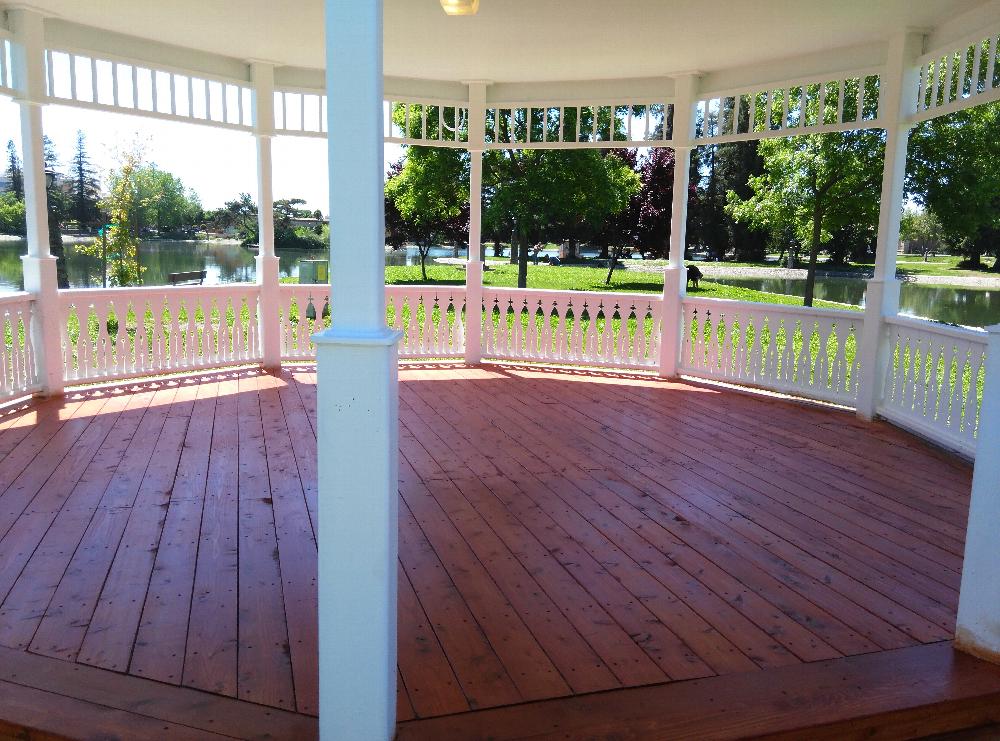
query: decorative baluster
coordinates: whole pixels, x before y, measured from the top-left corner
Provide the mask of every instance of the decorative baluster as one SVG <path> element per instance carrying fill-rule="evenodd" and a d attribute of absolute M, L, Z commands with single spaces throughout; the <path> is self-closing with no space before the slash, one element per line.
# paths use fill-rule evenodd
<path fill-rule="evenodd" d="M 434 333 L 433 318 L 433 312 L 436 301 L 430 303 L 422 293 L 415 296 L 415 300 L 423 308 L 424 318 L 420 338 L 420 342 L 416 354 L 423 356 L 430 354 L 433 348 Z M 440 128 L 440 119 L 439 121 L 439 130 Z"/>
<path fill-rule="evenodd" d="M 978 435 L 980 409 L 979 396 L 980 378 L 984 373 L 984 367 L 986 359 L 985 349 L 975 346 L 970 346 L 970 361 L 971 369 L 969 395 L 969 401 L 965 409 L 963 432 L 969 443 L 973 445 Z"/>
<path fill-rule="evenodd" d="M 774 320 L 762 314 L 761 319 L 761 327 L 767 327 L 768 341 L 761 373 L 758 382 L 763 383 L 774 383 L 777 387 L 778 355 L 778 337 L 781 327 L 780 319 Z"/>
<path fill-rule="evenodd" d="M 809 389 L 815 385 L 824 390 L 826 386 L 825 379 L 821 380 L 819 373 L 821 365 L 825 365 L 826 351 L 826 343 L 829 338 L 829 332 L 824 336 L 821 323 L 801 320 L 801 342 L 797 359 L 795 360 L 794 377 L 795 385 L 802 389 Z M 819 346 L 814 366 L 812 355 L 812 339 L 815 335 Z"/>

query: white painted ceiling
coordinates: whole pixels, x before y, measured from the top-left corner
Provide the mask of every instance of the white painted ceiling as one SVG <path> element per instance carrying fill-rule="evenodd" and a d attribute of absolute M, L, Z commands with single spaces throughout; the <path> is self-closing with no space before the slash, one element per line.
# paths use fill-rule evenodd
<path fill-rule="evenodd" d="M 436 0 L 385 0 L 385 75 L 444 80 L 488 79 L 499 82 L 597 79 L 656 76 L 691 70 L 713 72 L 823 50 L 880 42 L 902 27 L 932 28 L 984 0 L 588 0 L 482 0 L 477 17 L 447 17 Z M 323 68 L 323 0 L 34 0 L 33 6 L 51 11 L 68 21 L 241 59 L 258 58 L 295 66 Z"/>

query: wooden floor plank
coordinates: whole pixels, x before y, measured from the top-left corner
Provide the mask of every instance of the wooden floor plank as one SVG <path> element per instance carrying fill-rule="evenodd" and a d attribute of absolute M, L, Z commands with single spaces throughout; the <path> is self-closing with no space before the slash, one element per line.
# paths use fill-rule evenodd
<path fill-rule="evenodd" d="M 118 417 L 113 428 L 35 550 L 0 606 L 0 644 L 16 648 L 25 648 L 31 640 L 100 501 L 121 463 L 154 394 L 152 390 L 128 395 L 126 408 Z"/>
<path fill-rule="evenodd" d="M 182 681 L 201 522 L 205 499 L 211 443 L 215 419 L 218 384 L 204 381 L 197 388 L 166 515 L 165 523 L 139 625 L 129 671 L 135 675 L 179 685 Z"/>
<path fill-rule="evenodd" d="M 239 539 L 238 467 L 238 381 L 234 378 L 219 380 L 207 474 L 205 497 L 200 526 L 182 683 L 187 686 L 233 697 L 237 696 Z"/>
<path fill-rule="evenodd" d="M 319 712 L 318 684 L 319 672 L 316 647 L 318 643 L 317 605 L 317 547 L 307 502 L 294 451 L 295 444 L 288 428 L 279 390 L 286 385 L 284 380 L 265 375 L 260 378 L 260 405 L 265 436 L 266 456 L 276 535 L 284 605 L 296 703 L 299 712 L 314 714 Z"/>
<path fill-rule="evenodd" d="M 102 498 L 30 644 L 30 650 L 36 653 L 69 660 L 76 659 L 90 623 L 106 577 L 113 561 L 156 445 L 169 412 L 169 404 L 177 391 L 172 386 L 157 389 L 124 456 Z"/>
<path fill-rule="evenodd" d="M 107 576 L 77 658 L 82 663 L 117 671 L 127 671 L 150 583 L 190 417 L 179 412 L 183 408 L 188 409 L 197 387 L 185 385 L 178 388 L 160 434 Z"/>
<path fill-rule="evenodd" d="M 272 495 L 269 479 L 259 393 L 259 374 L 241 376 L 237 401 L 239 425 L 239 539 L 238 698 L 288 709 L 295 708 L 295 695 L 281 574 Z"/>

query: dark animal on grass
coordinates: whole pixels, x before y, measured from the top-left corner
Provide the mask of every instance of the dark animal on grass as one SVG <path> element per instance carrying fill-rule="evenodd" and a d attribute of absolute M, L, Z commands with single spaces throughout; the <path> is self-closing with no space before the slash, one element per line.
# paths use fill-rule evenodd
<path fill-rule="evenodd" d="M 694 290 L 699 290 L 699 282 L 703 275 L 702 271 L 695 265 L 689 265 L 687 268 L 687 281 L 688 285 L 694 284 L 693 285 Z"/>

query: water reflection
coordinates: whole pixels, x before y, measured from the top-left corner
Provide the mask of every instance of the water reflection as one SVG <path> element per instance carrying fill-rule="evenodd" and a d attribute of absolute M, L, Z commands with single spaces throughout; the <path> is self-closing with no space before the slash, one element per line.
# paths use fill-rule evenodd
<path fill-rule="evenodd" d="M 900 302 L 900 313 L 960 325 L 982 327 L 1000 322 L 1000 290 L 949 286 L 939 286 L 904 282 L 901 287 Z M 817 278 L 815 294 L 816 299 L 863 306 L 866 286 L 864 280 L 845 278 Z M 714 282 L 768 292 L 799 296 L 804 295 L 805 279 L 759 278 L 711 278 Z"/>
<path fill-rule="evenodd" d="M 141 243 L 138 251 L 139 261 L 144 268 L 143 285 L 167 285 L 170 273 L 206 270 L 205 283 L 211 285 L 238 282 L 251 282 L 255 280 L 255 253 L 233 242 L 183 242 L 163 240 L 148 240 Z M 67 275 L 71 288 L 99 287 L 101 283 L 101 259 L 80 250 L 79 245 L 67 237 L 65 247 Z M 0 241 L 0 292 L 23 290 L 22 266 L 20 257 L 27 253 L 27 242 L 22 239 Z M 283 250 L 278 250 L 280 277 L 297 277 L 299 264 L 301 260 L 328 259 L 327 250 Z M 413 247 L 386 252 L 386 265 L 419 265 L 419 252 Z M 435 247 L 430 250 L 430 260 L 439 257 L 466 257 L 466 248 Z"/>

